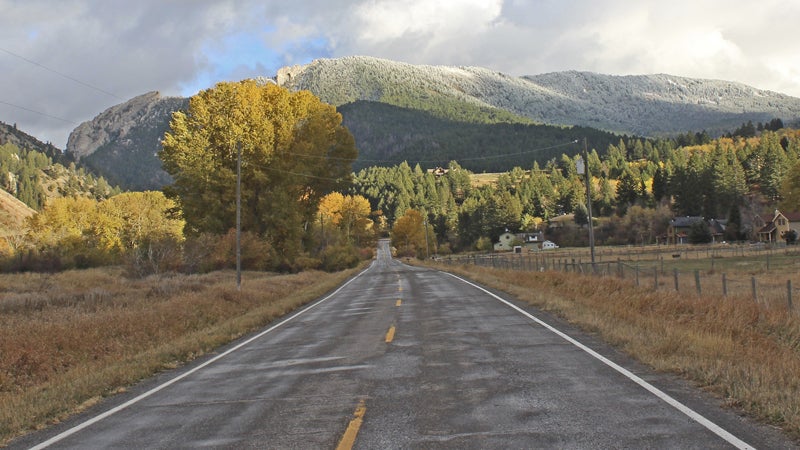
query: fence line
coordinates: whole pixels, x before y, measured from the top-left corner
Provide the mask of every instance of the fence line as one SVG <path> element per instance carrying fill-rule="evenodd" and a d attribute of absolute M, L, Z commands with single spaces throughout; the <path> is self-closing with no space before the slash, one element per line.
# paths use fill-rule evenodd
<path fill-rule="evenodd" d="M 524 271 L 555 271 L 584 274 L 602 277 L 614 277 L 631 280 L 636 286 L 659 290 L 673 290 L 679 292 L 693 292 L 700 296 L 720 296 L 724 298 L 749 299 L 767 308 L 780 307 L 796 313 L 793 303 L 795 290 L 791 279 L 776 284 L 773 278 L 751 276 L 747 278 L 731 277 L 724 271 L 719 273 L 716 261 L 725 251 L 730 256 L 746 257 L 755 255 L 764 256 L 762 263 L 770 270 L 775 249 L 759 249 L 735 248 L 728 249 L 679 249 L 671 254 L 674 259 L 691 259 L 693 254 L 699 260 L 701 254 L 707 253 L 710 267 L 705 270 L 695 268 L 691 270 L 673 268 L 668 272 L 663 256 L 648 259 L 642 258 L 647 252 L 638 254 L 636 259 L 631 259 L 632 254 L 628 254 L 629 259 L 623 259 L 625 252 L 614 254 L 615 260 L 610 257 L 611 253 L 597 252 L 605 258 L 597 258 L 595 263 L 581 261 L 582 254 L 575 251 L 549 255 L 544 252 L 535 252 L 511 254 L 481 254 L 438 258 L 439 262 L 450 265 L 474 265 L 505 270 Z M 748 262 L 750 266 L 756 263 Z"/>

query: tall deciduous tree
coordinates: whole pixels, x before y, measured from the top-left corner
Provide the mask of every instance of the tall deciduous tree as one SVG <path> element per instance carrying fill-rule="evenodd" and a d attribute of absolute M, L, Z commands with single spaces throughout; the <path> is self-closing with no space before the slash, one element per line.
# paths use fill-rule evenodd
<path fill-rule="evenodd" d="M 371 212 L 369 200 L 360 195 L 344 195 L 338 192 L 334 192 L 327 195 L 321 199 L 319 206 L 320 221 L 322 226 L 336 227 L 342 232 L 348 241 L 354 239 L 359 241 L 363 238 L 367 237 L 372 228 L 373 222 L 369 217 Z"/>
<path fill-rule="evenodd" d="M 405 214 L 397 219 L 392 230 L 391 235 L 392 245 L 396 247 L 402 255 L 415 255 L 422 258 L 428 250 L 428 247 L 434 238 L 429 225 L 425 223 L 423 216 L 416 210 L 408 209 Z"/>
<path fill-rule="evenodd" d="M 273 84 L 259 85 L 253 79 L 239 82 L 221 83 L 192 97 L 187 111 L 174 113 L 160 153 L 164 168 L 174 179 L 174 184 L 165 189 L 166 194 L 177 201 L 186 221 L 188 234 L 204 232 L 223 234 L 235 226 L 235 197 L 237 150 L 241 149 L 242 171 L 242 229 L 265 237 L 288 261 L 300 251 L 306 223 L 312 222 L 320 197 L 349 181 L 352 162 L 357 156 L 353 137 L 342 124 L 342 118 L 333 106 L 325 104 L 307 91 L 292 93 Z"/>

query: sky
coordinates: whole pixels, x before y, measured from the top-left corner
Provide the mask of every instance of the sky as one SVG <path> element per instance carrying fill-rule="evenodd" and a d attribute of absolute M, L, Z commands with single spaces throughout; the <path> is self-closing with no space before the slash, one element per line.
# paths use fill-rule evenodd
<path fill-rule="evenodd" d="M 573 70 L 619 75 L 666 73 L 679 76 L 727 80 L 800 97 L 800 0 L 635 0 L 259 0 L 0 0 L 0 120 L 60 148 L 65 148 L 70 130 L 114 105 L 153 90 L 168 96 L 190 96 L 217 83 L 259 76 L 273 77 L 282 66 L 308 63 L 315 59 L 362 55 L 418 64 L 484 67 L 514 76 Z"/>

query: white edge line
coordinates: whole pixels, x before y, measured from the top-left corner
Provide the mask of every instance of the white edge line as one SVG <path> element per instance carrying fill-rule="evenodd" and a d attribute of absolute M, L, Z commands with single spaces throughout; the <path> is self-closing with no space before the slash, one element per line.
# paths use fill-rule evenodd
<path fill-rule="evenodd" d="M 755 449 L 753 447 L 711 421 L 626 369 L 605 357 L 566 334 L 506 300 L 482 287 L 456 275 L 446 272 L 440 272 L 451 276 L 473 287 L 482 291 L 557 335 L 610 367 L 645 389 L 660 399 L 700 424 L 732 445 L 739 449 Z"/>
<path fill-rule="evenodd" d="M 30 448 L 30 450 L 40 450 L 50 446 L 136 403 L 183 379 L 205 367 L 234 352 L 288 323 L 303 314 L 315 308 L 337 294 L 343 289 L 362 275 L 371 269 L 372 265 L 343 284 L 333 292 L 324 298 L 276 324 L 256 335 L 199 365 L 144 393 L 130 400 L 69 429 L 35 446 Z"/>

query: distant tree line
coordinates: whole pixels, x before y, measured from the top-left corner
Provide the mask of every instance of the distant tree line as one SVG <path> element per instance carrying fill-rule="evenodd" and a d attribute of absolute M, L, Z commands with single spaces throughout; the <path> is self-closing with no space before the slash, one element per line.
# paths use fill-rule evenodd
<path fill-rule="evenodd" d="M 599 242 L 612 244 L 653 243 L 659 235 L 665 233 L 669 219 L 674 216 L 698 216 L 728 220 L 728 240 L 746 239 L 752 230 L 751 217 L 781 204 L 789 211 L 800 209 L 800 204 L 786 204 L 784 200 L 791 193 L 787 183 L 793 173 L 799 172 L 800 134 L 797 130 L 782 129 L 778 131 L 762 131 L 758 137 L 706 139 L 702 134 L 693 136 L 692 145 L 679 145 L 680 139 L 621 139 L 607 146 L 602 153 L 592 150 L 588 156 L 588 170 L 591 176 L 593 213 L 601 220 Z M 572 212 L 578 225 L 586 223 L 585 186 L 575 167 L 575 157 L 565 153 L 541 166 L 536 161 L 526 169 L 518 167 L 498 175 L 494 182 L 478 185 L 471 182 L 472 173 L 453 161 L 438 175 L 417 165 L 413 167 L 405 162 L 393 167 L 370 167 L 357 172 L 350 192 L 368 199 L 379 220 L 391 227 L 410 210 L 419 212 L 426 226 L 430 226 L 440 252 L 485 249 L 504 231 L 529 232 L 544 230 L 549 220 Z M 579 233 L 569 239 L 580 240 Z"/>

